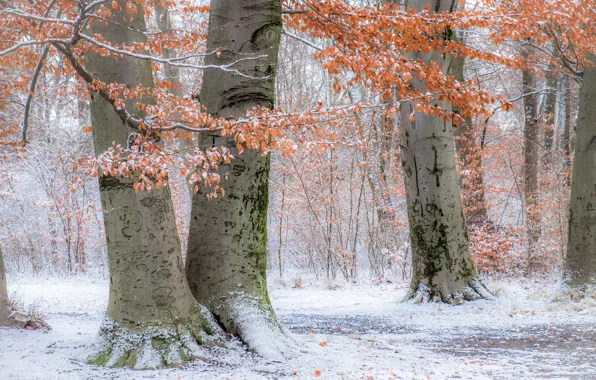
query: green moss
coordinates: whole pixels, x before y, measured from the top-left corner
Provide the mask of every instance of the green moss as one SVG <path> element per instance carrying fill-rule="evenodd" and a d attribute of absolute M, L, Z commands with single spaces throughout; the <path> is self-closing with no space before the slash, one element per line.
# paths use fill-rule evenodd
<path fill-rule="evenodd" d="M 112 352 L 112 348 L 110 346 L 107 350 L 99 354 L 92 359 L 91 359 L 87 361 L 89 364 L 101 366 L 105 366 L 107 363 L 109 359 Z"/>
<path fill-rule="evenodd" d="M 118 360 L 112 367 L 115 368 L 120 368 L 127 367 L 132 368 L 135 366 L 137 358 L 137 350 L 132 350 L 123 354 Z"/>
<path fill-rule="evenodd" d="M 169 344 L 169 343 L 167 338 L 158 337 L 154 337 L 151 339 L 151 343 L 153 347 L 159 350 L 163 350 L 168 348 Z"/>

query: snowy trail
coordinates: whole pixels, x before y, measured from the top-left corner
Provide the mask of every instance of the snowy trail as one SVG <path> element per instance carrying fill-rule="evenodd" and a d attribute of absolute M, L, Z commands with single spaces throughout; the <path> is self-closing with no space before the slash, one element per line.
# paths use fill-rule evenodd
<path fill-rule="evenodd" d="M 167 370 L 134 372 L 130 370 L 98 368 L 73 360 L 94 338 L 107 303 L 108 281 L 81 278 L 65 279 L 23 279 L 10 282 L 10 291 L 19 294 L 26 304 L 35 303 L 44 310 L 53 331 L 47 332 L 0 329 L 0 379 L 69 379 L 210 379 L 315 378 L 319 370 L 321 379 L 451 379 L 596 379 L 596 304 L 588 302 L 581 304 L 550 304 L 546 301 L 553 289 L 541 284 L 520 288 L 519 284 L 497 283 L 492 285 L 500 290 L 501 296 L 497 302 L 483 301 L 455 307 L 440 305 L 413 305 L 398 302 L 404 291 L 393 286 L 358 286 L 335 290 L 326 290 L 313 287 L 303 289 L 271 288 L 272 301 L 283 322 L 304 342 L 309 352 L 286 363 L 269 363 L 247 352 L 228 352 L 220 349 L 212 353 L 217 363 L 196 361 L 184 368 Z"/>

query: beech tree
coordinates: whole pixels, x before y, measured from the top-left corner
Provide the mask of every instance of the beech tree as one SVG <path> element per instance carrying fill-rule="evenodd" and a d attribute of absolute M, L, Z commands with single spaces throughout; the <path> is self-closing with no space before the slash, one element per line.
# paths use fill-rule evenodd
<path fill-rule="evenodd" d="M 228 332 L 237 336 L 256 352 L 267 357 L 278 358 L 289 355 L 294 345 L 288 332 L 278 320 L 269 301 L 266 274 L 268 190 L 270 156 L 261 150 L 239 150 L 235 136 L 222 136 L 217 132 L 200 134 L 199 147 L 227 147 L 235 158 L 230 164 L 222 165 L 219 172 L 226 195 L 209 199 L 206 195 L 210 189 L 199 188 L 193 199 L 189 237 L 186 272 L 191 289 L 197 300 L 206 305 Z M 281 28 L 281 4 L 279 0 L 211 0 L 207 50 L 219 52 L 206 57 L 206 65 L 224 66 L 241 59 L 251 59 L 251 63 L 241 66 L 238 73 L 206 68 L 199 97 L 202 104 L 212 116 L 241 119 L 250 108 L 259 106 L 271 109 L 274 105 L 274 85 Z"/>
<path fill-rule="evenodd" d="M 584 287 L 588 285 L 596 285 L 596 192 L 596 172 L 593 165 L 596 160 L 596 65 L 596 56 L 590 53 L 587 57 L 590 60 L 583 73 L 580 94 L 579 112 L 576 127 L 576 139 L 572 178 L 568 236 L 568 247 L 565 268 L 565 275 L 569 285 L 576 287 Z"/>
<path fill-rule="evenodd" d="M 200 355 L 199 345 L 212 345 L 223 339 L 221 331 L 208 311 L 194 300 L 185 277 L 171 196 L 167 183 L 150 191 L 136 191 L 132 178 L 116 178 L 103 175 L 99 178 L 110 271 L 110 294 L 106 320 L 100 330 L 101 340 L 89 363 L 110 366 L 129 366 L 137 369 L 175 366 Z M 147 88 L 154 87 L 150 62 L 127 57 L 101 56 L 94 52 L 87 52 L 84 57 L 87 70 L 97 78 L 107 83 L 125 84 L 131 88 L 141 85 Z M 135 136 L 119 117 L 112 104 L 91 89 L 91 113 L 94 147 L 97 156 L 101 155 L 115 143 L 134 150 Z M 141 31 L 145 30 L 144 11 L 138 3 L 134 12 L 126 12 L 127 0 L 120 0 L 107 22 L 93 21 L 90 31 L 113 44 L 144 42 L 145 36 Z M 125 105 L 133 110 L 134 104 L 129 101 Z"/>
<path fill-rule="evenodd" d="M 528 257 L 527 272 L 531 274 L 536 264 L 537 246 L 540 236 L 541 231 L 540 220 L 540 214 L 538 210 L 538 192 L 539 136 L 538 95 L 536 74 L 533 69 L 527 69 L 522 71 L 522 87 L 524 114 L 524 193 L 525 209 L 528 243 Z M 530 47 L 526 46 L 522 48 L 522 57 L 526 60 L 530 59 L 532 52 Z M 532 41 L 527 41 L 528 46 Z"/>
<path fill-rule="evenodd" d="M 455 166 L 452 121 L 422 112 L 417 112 L 415 102 L 401 102 L 402 123 L 400 127 L 401 147 L 401 156 L 405 182 L 413 266 L 413 270 L 409 296 L 420 302 L 439 301 L 456 304 L 481 298 L 493 298 L 481 282 L 472 261 L 466 224 L 459 193 Z M 441 52 L 436 51 L 427 53 L 409 53 L 408 57 L 413 60 L 422 59 L 427 65 L 434 61 L 447 74 L 452 60 Z M 431 8 L 438 12 L 455 11 L 456 2 L 431 1 Z M 412 1 L 406 6 L 406 10 L 413 9 L 420 11 L 426 6 L 427 1 Z M 417 78 L 412 80 L 412 86 L 421 91 L 425 89 L 425 82 Z M 448 102 L 437 100 L 443 110 L 450 110 L 451 106 Z"/>

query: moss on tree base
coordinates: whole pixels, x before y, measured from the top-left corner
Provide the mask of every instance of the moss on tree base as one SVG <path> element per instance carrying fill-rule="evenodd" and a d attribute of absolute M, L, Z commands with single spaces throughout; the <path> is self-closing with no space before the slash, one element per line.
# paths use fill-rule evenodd
<path fill-rule="evenodd" d="M 115 368 L 126 367 L 137 369 L 152 369 L 176 367 L 182 365 L 189 360 L 207 358 L 206 348 L 223 345 L 228 339 L 225 333 L 217 324 L 210 313 L 203 306 L 196 304 L 190 312 L 188 318 L 178 318 L 172 321 L 161 323 L 141 324 L 129 327 L 125 327 L 108 318 L 104 320 L 100 329 L 98 341 L 91 346 L 84 359 L 90 364 Z"/>
<path fill-rule="evenodd" d="M 406 297 L 405 301 L 412 301 L 415 303 L 441 302 L 453 305 L 458 305 L 468 301 L 472 301 L 482 299 L 493 300 L 495 297 L 481 281 L 479 278 L 473 278 L 466 283 L 460 284 L 454 282 L 444 281 L 440 282 L 438 281 L 432 282 L 427 279 L 422 279 L 413 283 L 410 291 Z"/>

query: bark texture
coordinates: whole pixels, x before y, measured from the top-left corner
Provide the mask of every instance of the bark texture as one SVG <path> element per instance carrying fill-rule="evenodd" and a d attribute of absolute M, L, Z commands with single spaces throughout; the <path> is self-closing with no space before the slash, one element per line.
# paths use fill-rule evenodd
<path fill-rule="evenodd" d="M 409 222 L 413 271 L 409 297 L 418 302 L 436 301 L 457 304 L 470 300 L 493 297 L 479 280 L 471 258 L 466 224 L 459 193 L 455 165 L 453 128 L 451 122 L 416 111 L 413 102 L 402 102 L 401 108 L 402 116 L 400 129 L 401 147 L 401 157 L 404 175 Z M 438 52 L 412 53 L 409 58 L 422 60 L 427 64 L 433 61 L 441 67 L 444 73 L 448 73 L 451 59 Z M 455 10 L 457 2 L 434 0 L 430 2 L 430 8 L 438 12 Z M 409 1 L 407 8 L 414 8 L 420 10 L 427 6 L 427 0 Z M 411 85 L 425 94 L 426 83 L 414 77 Z M 437 104 L 449 113 L 451 104 L 437 100 Z M 414 122 L 409 119 L 414 112 Z"/>
<path fill-rule="evenodd" d="M 550 64 L 546 72 L 546 99 L 544 109 L 544 130 L 543 141 L 544 151 L 542 155 L 542 163 L 544 170 L 548 170 L 552 159 L 552 150 L 554 142 L 554 133 L 556 125 L 555 117 L 556 111 L 558 92 L 558 77 L 555 71 L 555 64 Z"/>
<path fill-rule="evenodd" d="M 2 251 L 0 247 L 0 326 L 10 326 L 11 324 L 9 319 L 8 298 L 6 278 Z"/>
<path fill-rule="evenodd" d="M 565 271 L 568 282 L 571 286 L 577 286 L 596 285 L 596 168 L 594 164 L 596 160 L 596 66 L 586 66 L 580 93 L 579 111 L 576 126 L 576 143 L 572 179 L 570 207 L 568 248 Z M 596 56 L 591 55 L 590 59 L 596 63 Z"/>
<path fill-rule="evenodd" d="M 186 280 L 170 192 L 167 186 L 148 192 L 135 192 L 131 179 L 120 179 L 101 176 L 100 188 L 110 271 L 110 290 L 106 321 L 100 330 L 100 340 L 93 349 L 89 359 L 90 363 L 114 367 L 125 366 L 141 369 L 180 365 L 188 359 L 202 356 L 199 344 L 215 344 L 224 335 L 206 309 L 195 302 Z M 125 84 L 131 88 L 139 85 L 153 87 L 153 78 L 149 62 L 122 57 L 102 57 L 89 52 L 85 57 L 87 68 L 104 82 Z M 100 155 L 111 146 L 113 141 L 126 147 L 130 131 L 122 122 L 110 104 L 99 95 L 91 92 L 91 115 L 95 155 Z M 105 40 L 118 44 L 144 41 L 144 35 L 130 29 L 145 30 L 143 11 L 140 7 L 135 15 L 114 12 L 110 24 L 94 21 L 90 32 L 102 35 Z M 133 102 L 127 102 L 127 109 L 137 111 Z M 120 0 L 120 7 L 125 10 L 126 0 Z"/>
<path fill-rule="evenodd" d="M 228 165 L 222 165 L 219 169 L 226 195 L 209 200 L 205 195 L 212 189 L 202 189 L 194 196 L 192 208 L 186 272 L 193 293 L 198 301 L 205 304 L 229 333 L 237 336 L 252 349 L 267 358 L 280 359 L 293 353 L 294 342 L 279 322 L 271 306 L 267 291 L 266 270 L 268 187 L 270 159 L 259 151 L 248 151 L 238 154 L 233 138 L 210 134 L 200 136 L 200 146 L 228 146 L 236 158 Z M 211 52 L 219 49 L 221 54 L 207 56 L 205 64 L 210 65 L 225 65 L 240 59 L 245 60 L 233 67 L 244 75 L 214 68 L 205 70 L 200 95 L 201 102 L 212 115 L 238 118 L 254 106 L 274 107 L 274 87 L 281 26 L 281 4 L 279 0 L 212 0 L 209 24 L 207 50 Z"/>
<path fill-rule="evenodd" d="M 570 133 L 573 128 L 573 124 L 571 112 L 571 80 L 569 75 L 564 77 L 563 82 L 565 96 L 564 113 L 564 122 L 563 131 L 561 137 L 561 148 L 563 152 L 564 156 L 564 162 L 566 167 L 570 169 L 571 163 L 571 148 Z M 571 185 L 571 177 L 568 173 L 565 177 L 566 181 L 566 185 Z"/>
<path fill-rule="evenodd" d="M 540 147 L 539 142 L 538 103 L 538 98 L 536 82 L 536 75 L 534 71 L 528 70 L 522 72 L 522 92 L 524 95 L 524 118 L 525 122 L 524 129 L 524 195 L 526 219 L 526 228 L 528 243 L 528 260 L 526 268 L 527 273 L 532 273 L 534 269 L 538 266 L 536 252 L 541 233 L 541 220 L 538 208 L 538 171 Z M 522 55 L 527 58 L 531 55 L 530 48 L 524 48 Z"/>

